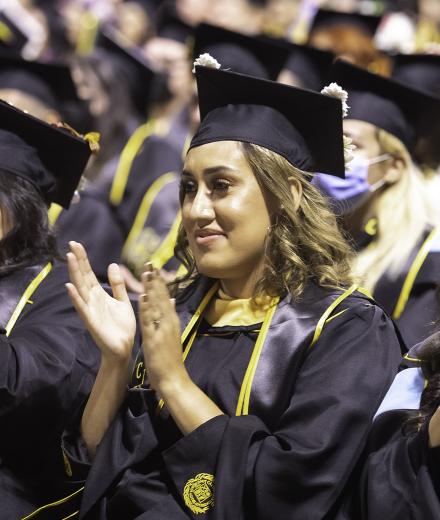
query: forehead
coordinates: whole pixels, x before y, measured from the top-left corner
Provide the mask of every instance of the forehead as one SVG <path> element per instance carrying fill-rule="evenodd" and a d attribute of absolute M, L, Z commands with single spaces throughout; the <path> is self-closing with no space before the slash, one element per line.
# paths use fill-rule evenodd
<path fill-rule="evenodd" d="M 376 140 L 376 135 L 377 127 L 370 123 L 364 121 L 352 119 L 348 119 L 343 122 L 344 133 L 357 140 L 362 141 L 371 141 Z"/>
<path fill-rule="evenodd" d="M 239 142 L 235 141 L 220 141 L 209 143 L 190 149 L 186 156 L 184 169 L 188 171 L 195 172 L 201 171 L 208 168 L 212 168 L 221 166 L 233 169 L 245 170 L 250 168 L 244 156 Z"/>

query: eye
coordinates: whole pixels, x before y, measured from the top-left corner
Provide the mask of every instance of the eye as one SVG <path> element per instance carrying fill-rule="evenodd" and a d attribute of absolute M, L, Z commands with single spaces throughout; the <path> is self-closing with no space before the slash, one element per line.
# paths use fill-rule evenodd
<path fill-rule="evenodd" d="M 193 193 L 195 193 L 197 189 L 196 183 L 194 181 L 188 180 L 182 180 L 180 184 L 180 190 L 181 194 L 185 196 L 185 195 Z"/>
<path fill-rule="evenodd" d="M 231 184 L 228 180 L 219 178 L 212 181 L 212 187 L 213 191 L 215 191 L 223 193 L 227 192 L 231 185 Z"/>

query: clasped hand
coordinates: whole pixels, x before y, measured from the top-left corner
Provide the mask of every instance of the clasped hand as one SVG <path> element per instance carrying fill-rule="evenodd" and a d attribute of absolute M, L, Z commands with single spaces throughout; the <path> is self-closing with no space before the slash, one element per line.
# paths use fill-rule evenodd
<path fill-rule="evenodd" d="M 113 295 L 108 294 L 99 283 L 91 267 L 85 250 L 82 245 L 76 242 L 70 242 L 70 251 L 67 255 L 70 283 L 65 284 L 73 304 L 102 353 L 103 357 L 118 363 L 130 361 L 136 328 L 136 320 L 127 292 L 122 274 L 117 264 L 111 264 L 108 269 L 108 276 Z M 142 276 L 144 292 L 139 298 L 139 318 L 143 340 L 144 360 L 150 386 L 162 394 L 172 385 L 187 380 L 188 376 L 183 363 L 179 320 L 165 282 L 157 270 L 153 270 L 151 266 L 147 266 L 147 270 Z"/>

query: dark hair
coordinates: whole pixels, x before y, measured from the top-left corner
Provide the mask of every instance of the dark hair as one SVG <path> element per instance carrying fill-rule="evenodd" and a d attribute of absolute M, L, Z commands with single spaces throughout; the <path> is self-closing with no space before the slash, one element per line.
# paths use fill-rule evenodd
<path fill-rule="evenodd" d="M 418 431 L 426 421 L 429 421 L 432 416 L 440 405 L 440 330 L 425 339 L 418 349 L 417 356 L 422 362 L 421 366 L 425 380 L 425 387 L 421 395 L 420 406 L 416 414 L 410 418 L 405 426 L 408 431 Z"/>
<path fill-rule="evenodd" d="M 48 208 L 44 199 L 37 189 L 28 181 L 20 177 L 4 171 L 0 169 L 0 207 L 2 214 L 3 227 L 7 226 L 8 231 L 0 241 L 0 277 L 5 276 L 21 268 L 46 260 L 52 260 L 58 256 L 55 237 L 49 227 L 48 216 Z"/>

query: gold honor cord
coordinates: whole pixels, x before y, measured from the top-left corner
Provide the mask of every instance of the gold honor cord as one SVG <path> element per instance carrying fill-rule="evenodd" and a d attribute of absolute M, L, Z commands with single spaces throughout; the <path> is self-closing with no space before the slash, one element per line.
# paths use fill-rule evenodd
<path fill-rule="evenodd" d="M 46 277 L 52 269 L 52 264 L 49 262 L 31 282 L 26 289 L 20 299 L 14 311 L 5 328 L 6 332 L 6 336 L 9 336 L 22 311 L 25 306 L 29 301 L 32 295 L 41 283 Z"/>
<path fill-rule="evenodd" d="M 47 510 L 47 509 L 61 505 L 65 503 L 79 494 L 84 490 L 84 486 L 83 486 L 68 496 L 51 503 L 42 506 L 35 510 L 27 516 L 21 518 L 21 520 L 29 520 L 36 517 L 40 513 Z M 78 514 L 78 511 L 75 512 L 61 520 L 66 520 L 73 517 L 74 515 Z"/>
<path fill-rule="evenodd" d="M 86 10 L 80 15 L 79 24 L 79 29 L 77 37 L 75 52 L 79 55 L 88 55 L 93 51 L 99 26 L 99 21 L 96 15 L 94 15 L 90 10 Z"/>
<path fill-rule="evenodd" d="M 149 137 L 154 134 L 162 136 L 168 132 L 170 124 L 157 121 L 151 117 L 147 122 L 136 129 L 127 142 L 121 154 L 110 192 L 110 201 L 113 205 L 117 206 L 121 203 L 129 177 L 133 161 L 140 150 L 145 140 Z"/>
<path fill-rule="evenodd" d="M 181 344 L 183 345 L 191 332 L 194 331 L 183 353 L 183 361 L 185 361 L 197 335 L 198 324 L 201 316 L 203 312 L 207 306 L 212 297 L 217 291 L 219 286 L 217 281 L 211 288 L 204 297 L 201 302 L 199 306 L 190 320 L 188 324 L 185 328 L 181 336 Z M 163 399 L 160 399 L 156 411 L 158 414 L 164 405 Z"/>
<path fill-rule="evenodd" d="M 174 250 L 177 238 L 178 232 L 181 222 L 181 212 L 179 211 L 176 217 L 170 230 L 158 248 L 151 257 L 150 261 L 152 262 L 153 266 L 159 269 L 163 267 L 174 255 Z"/>
<path fill-rule="evenodd" d="M 429 253 L 431 244 L 437 236 L 440 228 L 436 227 L 431 231 L 418 252 L 409 270 L 397 302 L 392 314 L 392 318 L 396 320 L 400 318 L 405 308 L 417 276 L 426 258 Z"/>
<path fill-rule="evenodd" d="M 140 205 L 132 226 L 122 250 L 122 256 L 124 256 L 132 243 L 135 241 L 141 232 L 149 215 L 152 206 L 156 198 L 161 190 L 176 179 L 176 174 L 173 172 L 168 172 L 155 180 L 146 192 Z"/>
<path fill-rule="evenodd" d="M 48 217 L 50 226 L 53 227 L 56 223 L 59 217 L 63 210 L 63 207 L 59 205 L 56 203 L 51 203 L 50 207 L 48 211 Z"/>
<path fill-rule="evenodd" d="M 0 41 L 7 42 L 5 43 L 9 43 L 14 40 L 14 35 L 6 24 L 0 21 Z"/>
<path fill-rule="evenodd" d="M 274 298 L 271 303 L 269 309 L 266 314 L 260 331 L 257 338 L 242 384 L 239 395 L 236 411 L 236 416 L 247 415 L 249 411 L 249 406 L 250 394 L 253 381 L 258 363 L 267 334 L 268 330 L 279 301 L 279 298 Z"/>

